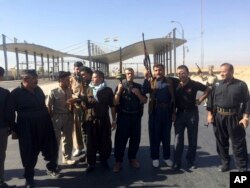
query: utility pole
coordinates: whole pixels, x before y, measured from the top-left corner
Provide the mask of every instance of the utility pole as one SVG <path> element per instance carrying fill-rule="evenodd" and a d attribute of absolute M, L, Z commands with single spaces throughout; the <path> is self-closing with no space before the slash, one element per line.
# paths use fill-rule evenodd
<path fill-rule="evenodd" d="M 182 32 L 182 38 L 184 41 L 184 29 L 182 25 L 179 21 L 171 21 L 171 23 L 178 23 L 176 24 L 180 25 Z M 182 47 L 183 53 L 183 65 L 185 65 L 185 48 L 184 43 Z"/>
<path fill-rule="evenodd" d="M 88 40 L 88 47 L 89 61 L 89 66 L 92 70 L 92 58 L 91 51 L 90 40 Z"/>
<path fill-rule="evenodd" d="M 204 35 L 203 20 L 203 0 L 201 0 L 201 68 L 204 68 Z"/>
<path fill-rule="evenodd" d="M 4 56 L 5 64 L 5 74 L 7 81 L 8 79 L 8 61 L 7 54 L 6 41 L 6 37 L 3 33 L 2 35 L 3 47 Z"/>

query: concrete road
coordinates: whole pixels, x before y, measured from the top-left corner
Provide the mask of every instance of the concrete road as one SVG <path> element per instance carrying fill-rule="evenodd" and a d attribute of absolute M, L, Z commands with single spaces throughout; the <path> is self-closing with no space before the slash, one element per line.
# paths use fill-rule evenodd
<path fill-rule="evenodd" d="M 109 162 L 111 169 L 104 169 L 98 164 L 94 172 L 86 176 L 84 172 L 86 168 L 86 164 L 80 163 L 75 166 L 61 166 L 62 170 L 61 172 L 63 176 L 61 179 L 52 179 L 46 175 L 45 163 L 41 155 L 36 166 L 35 179 L 37 187 L 83 188 L 81 187 L 92 188 L 118 188 L 141 187 L 145 188 L 168 187 L 191 188 L 220 188 L 229 187 L 229 172 L 222 173 L 217 170 L 217 166 L 221 164 L 216 152 L 215 140 L 212 128 L 212 126 L 208 127 L 204 126 L 206 115 L 205 107 L 200 106 L 200 117 L 198 143 L 197 158 L 197 164 L 198 168 L 193 170 L 187 170 L 183 169 L 177 173 L 164 165 L 163 161 L 161 161 L 160 168 L 152 168 L 149 152 L 149 144 L 147 122 L 148 118 L 147 111 L 147 106 L 145 106 L 145 110 L 142 121 L 142 136 L 140 149 L 138 155 L 138 159 L 141 164 L 141 168 L 137 170 L 131 168 L 128 163 L 127 156 L 125 158 L 122 171 L 119 173 L 113 173 L 112 168 L 114 161 L 113 154 L 110 158 Z M 22 176 L 23 174 L 23 170 L 20 158 L 18 146 L 18 141 L 9 139 L 6 161 L 6 170 L 5 172 L 7 183 L 11 184 L 15 184 L 19 187 L 23 186 L 25 182 Z M 108 80 L 108 84 L 114 88 L 118 81 L 114 80 Z M 247 135 L 247 141 L 250 142 L 250 128 L 246 129 Z M 174 132 L 172 128 L 172 139 L 171 146 L 175 141 L 173 140 Z M 236 170 L 233 161 L 231 165 L 232 170 Z M 50 87 L 55 87 L 56 83 L 50 84 Z M 185 140 L 185 151 L 187 148 L 187 140 Z M 112 140 L 114 140 L 115 131 L 112 134 Z M 248 144 L 248 151 L 250 151 L 250 144 Z M 46 89 L 46 83 L 43 87 Z M 142 82 L 142 80 L 138 80 L 138 82 Z"/>

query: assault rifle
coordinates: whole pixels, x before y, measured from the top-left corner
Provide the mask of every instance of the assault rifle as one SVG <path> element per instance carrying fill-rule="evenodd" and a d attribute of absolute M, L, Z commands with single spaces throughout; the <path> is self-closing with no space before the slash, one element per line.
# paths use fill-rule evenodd
<path fill-rule="evenodd" d="M 117 78 L 120 82 L 121 84 L 122 82 L 122 80 L 125 79 L 125 76 L 122 72 L 122 51 L 120 47 L 120 63 L 119 68 L 120 66 L 119 71 L 118 75 L 117 73 L 116 80 Z"/>
<path fill-rule="evenodd" d="M 153 78 L 151 68 L 151 64 L 150 59 L 146 46 L 144 38 L 144 33 L 142 33 L 143 42 L 144 48 L 144 55 L 145 53 L 144 62 L 144 66 L 149 73 L 151 78 Z"/>
<path fill-rule="evenodd" d="M 203 73 L 201 69 L 198 65 L 199 64 L 195 63 L 197 67 L 198 71 L 197 72 L 198 74 L 202 74 Z"/>

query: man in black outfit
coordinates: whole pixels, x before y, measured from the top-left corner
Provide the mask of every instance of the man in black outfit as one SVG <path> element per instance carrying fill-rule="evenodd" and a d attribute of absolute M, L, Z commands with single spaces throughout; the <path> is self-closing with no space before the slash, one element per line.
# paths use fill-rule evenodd
<path fill-rule="evenodd" d="M 221 158 L 222 164 L 219 169 L 220 172 L 230 171 L 229 141 L 229 137 L 232 143 L 233 153 L 235 157 L 235 162 L 236 166 L 240 172 L 247 171 L 248 165 L 248 157 L 246 141 L 245 136 L 246 136 L 245 129 L 248 126 L 249 122 L 250 106 L 249 91 L 246 83 L 238 79 L 235 79 L 233 75 L 234 71 L 233 65 L 227 63 L 223 63 L 220 67 L 220 73 L 222 80 L 218 81 L 215 85 L 209 97 L 207 106 L 208 114 L 207 119 L 208 123 L 212 123 L 214 128 L 214 132 L 216 139 L 217 151 L 220 158 Z"/>
<path fill-rule="evenodd" d="M 182 159 L 182 155 L 184 147 L 184 136 L 185 128 L 187 128 L 188 144 L 188 149 L 186 155 L 187 168 L 196 168 L 195 162 L 197 145 L 198 132 L 199 116 L 198 107 L 201 103 L 207 96 L 209 91 L 209 88 L 203 84 L 192 80 L 189 77 L 189 71 L 187 66 L 181 64 L 177 69 L 179 79 L 179 83 L 175 90 L 176 107 L 177 109 L 176 116 L 176 120 L 174 124 L 175 132 L 174 160 L 174 164 L 173 169 L 178 171 L 181 167 Z M 202 95 L 196 98 L 197 92 L 199 91 L 203 91 Z"/>
<path fill-rule="evenodd" d="M 123 159 L 124 153 L 128 139 L 129 139 L 128 157 L 130 164 L 133 168 L 139 168 L 140 164 L 136 158 L 137 150 L 138 152 L 140 142 L 141 134 L 141 119 L 143 112 L 143 105 L 147 102 L 147 98 L 142 92 L 141 85 L 134 82 L 134 70 L 131 68 L 126 68 L 125 71 L 126 81 L 123 83 L 121 83 L 117 86 L 114 98 L 114 103 L 117 107 L 117 128 L 115 136 L 115 142 L 114 155 L 116 159 L 116 162 L 113 168 L 113 172 L 118 172 L 121 170 L 121 166 Z"/>
<path fill-rule="evenodd" d="M 24 176 L 26 180 L 26 187 L 34 187 L 34 168 L 37 162 L 37 159 L 40 152 L 41 151 L 46 161 L 49 161 L 46 166 L 48 170 L 47 169 L 47 174 L 54 178 L 57 178 L 61 176 L 56 172 L 57 167 L 58 147 L 50 115 L 49 116 L 48 110 L 45 104 L 45 96 L 41 88 L 37 86 L 38 82 L 38 78 L 37 74 L 35 70 L 25 70 L 22 76 L 22 82 L 20 87 L 18 87 L 11 92 L 6 109 L 6 114 L 8 123 L 10 124 L 19 141 L 19 146 L 21 158 L 24 169 Z M 15 123 L 16 116 L 17 112 L 17 119 Z"/>
<path fill-rule="evenodd" d="M 16 187 L 14 186 L 10 186 L 6 183 L 4 181 L 4 161 L 5 163 L 7 144 L 8 140 L 8 136 L 10 132 L 10 128 L 8 124 L 6 123 L 4 109 L 5 111 L 6 104 L 10 93 L 9 90 L 0 87 L 0 188 L 5 188 Z M 0 68 L 0 81 L 4 80 L 3 79 L 4 73 L 5 72 L 3 68 L 1 66 Z"/>

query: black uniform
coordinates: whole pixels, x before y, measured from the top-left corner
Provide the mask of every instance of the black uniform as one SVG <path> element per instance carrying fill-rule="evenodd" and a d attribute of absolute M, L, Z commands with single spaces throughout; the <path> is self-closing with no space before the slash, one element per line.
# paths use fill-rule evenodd
<path fill-rule="evenodd" d="M 193 166 L 195 162 L 197 145 L 198 129 L 199 117 L 198 108 L 196 104 L 196 96 L 198 91 L 204 91 L 208 88 L 204 84 L 191 80 L 189 80 L 187 84 L 183 86 L 179 85 L 176 87 L 175 94 L 177 113 L 176 112 L 175 130 L 174 163 L 180 167 L 182 162 L 182 154 L 184 147 L 184 134 L 185 128 L 187 128 L 188 144 L 188 149 L 186 155 L 186 161 L 189 166 Z"/>
<path fill-rule="evenodd" d="M 1 87 L 0 88 L 0 187 L 2 187 L 4 183 L 4 164 L 6 156 L 7 143 L 8 139 L 8 129 L 9 129 L 8 125 L 5 121 L 4 115 L 5 116 L 4 110 L 6 106 L 7 101 L 10 93 L 8 90 Z"/>
<path fill-rule="evenodd" d="M 58 150 L 58 146 L 56 140 L 50 115 L 45 104 L 45 96 L 43 92 L 40 87 L 36 87 L 33 94 L 25 88 L 21 85 L 22 86 L 13 90 L 10 95 L 6 111 L 6 114 L 8 122 L 12 127 L 12 128 L 17 134 L 19 141 L 19 145 L 22 163 L 25 171 L 24 176 L 27 181 L 32 181 L 34 176 L 34 168 L 37 162 L 37 158 L 41 150 L 45 160 L 49 161 L 46 166 L 49 171 L 56 171 L 57 165 Z M 17 112 L 17 120 L 15 124 L 15 112 Z"/>
<path fill-rule="evenodd" d="M 141 137 L 141 119 L 143 111 L 143 104 L 141 104 L 139 99 L 131 90 L 132 88 L 136 88 L 140 90 L 142 95 L 141 86 L 141 85 L 137 83 L 133 82 L 130 86 L 130 88 L 126 87 L 126 83 L 124 84 L 125 86 L 120 98 L 119 104 L 117 107 L 117 128 L 115 136 L 115 144 L 114 155 L 116 159 L 116 162 L 122 162 L 123 160 L 124 153 L 128 139 L 130 139 L 129 141 L 128 156 L 129 160 L 136 159 L 136 155 L 139 148 L 140 141 Z"/>
<path fill-rule="evenodd" d="M 230 160 L 229 151 L 229 137 L 231 140 L 237 168 L 241 170 L 247 169 L 248 163 L 248 158 L 246 142 L 245 135 L 246 137 L 245 129 L 241 126 L 239 126 L 239 122 L 242 117 L 242 113 L 250 114 L 250 109 L 249 92 L 246 83 L 240 80 L 234 78 L 228 82 L 222 80 L 217 82 L 214 87 L 212 91 L 208 101 L 207 110 L 214 112 L 214 132 L 216 139 L 217 151 L 222 161 L 222 164 L 229 167 Z"/>

